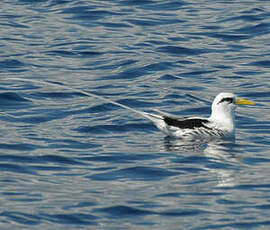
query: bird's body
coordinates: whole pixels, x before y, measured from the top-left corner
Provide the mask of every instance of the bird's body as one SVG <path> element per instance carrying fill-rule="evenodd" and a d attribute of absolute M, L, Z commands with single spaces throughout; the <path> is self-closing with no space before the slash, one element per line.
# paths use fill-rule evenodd
<path fill-rule="evenodd" d="M 176 138 L 192 139 L 196 138 L 225 137 L 234 137 L 234 128 L 231 130 L 227 130 L 223 129 L 213 121 L 207 118 L 198 117 L 180 118 L 173 118 L 171 117 L 152 114 L 147 114 L 152 118 L 149 118 L 157 127 L 161 131 L 168 136 Z"/>
<path fill-rule="evenodd" d="M 210 139 L 215 138 L 234 138 L 235 134 L 235 117 L 234 113 L 236 106 L 240 104 L 252 105 L 255 104 L 245 99 L 236 98 L 235 94 L 229 93 L 220 93 L 215 99 L 212 104 L 212 112 L 210 118 L 194 117 L 190 117 L 178 118 L 172 117 L 166 114 L 160 114 L 144 113 L 144 116 L 150 120 L 155 124 L 157 128 L 170 137 L 187 139 L 204 138 Z"/>

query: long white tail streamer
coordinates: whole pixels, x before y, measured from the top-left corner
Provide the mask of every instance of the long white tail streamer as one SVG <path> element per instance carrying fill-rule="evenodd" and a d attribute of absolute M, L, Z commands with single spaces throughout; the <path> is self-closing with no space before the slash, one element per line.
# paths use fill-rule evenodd
<path fill-rule="evenodd" d="M 162 120 L 162 116 L 145 112 L 140 111 L 127 106 L 111 100 L 101 96 L 82 90 L 70 87 L 62 83 L 58 82 L 52 82 L 35 80 L 31 79 L 15 78 L 11 78 L 7 79 L 1 79 L 1 81 L 7 80 L 10 81 L 14 80 L 15 81 L 30 82 L 38 84 L 52 86 L 58 88 L 69 90 L 80 93 L 86 96 L 91 97 L 110 103 L 123 108 L 127 110 L 131 111 L 144 117 L 154 122 L 157 122 L 158 120 Z M 15 117 L 15 116 L 7 114 L 3 112 L 0 113 L 11 117 Z"/>

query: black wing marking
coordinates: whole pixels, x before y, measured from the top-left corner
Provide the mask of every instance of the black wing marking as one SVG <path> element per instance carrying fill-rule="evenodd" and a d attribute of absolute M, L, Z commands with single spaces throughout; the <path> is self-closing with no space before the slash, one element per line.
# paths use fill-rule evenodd
<path fill-rule="evenodd" d="M 176 119 L 166 116 L 164 116 L 164 121 L 167 125 L 177 127 L 181 129 L 191 129 L 203 127 L 203 128 L 210 129 L 212 129 L 206 126 L 204 125 L 210 122 L 209 121 L 205 119 L 195 118 L 186 119 L 182 120 Z"/>

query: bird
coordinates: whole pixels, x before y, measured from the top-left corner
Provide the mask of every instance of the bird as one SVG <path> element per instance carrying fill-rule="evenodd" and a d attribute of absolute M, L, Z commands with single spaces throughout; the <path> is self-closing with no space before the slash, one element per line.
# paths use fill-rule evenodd
<path fill-rule="evenodd" d="M 158 113 L 151 113 L 137 110 L 128 106 L 122 104 L 92 93 L 83 91 L 79 91 L 88 96 L 94 97 L 118 106 L 138 114 L 149 120 L 153 122 L 154 125 L 168 137 L 180 139 L 190 140 L 194 140 L 233 139 L 235 138 L 235 110 L 238 105 L 254 105 L 255 103 L 246 99 L 237 97 L 234 93 L 230 93 L 226 92 L 220 93 L 216 96 L 212 103 L 211 109 L 211 113 L 210 117 L 206 118 L 200 117 L 183 117 L 179 118 L 173 115 L 163 112 L 159 110 L 154 110 Z"/>
<path fill-rule="evenodd" d="M 175 117 L 163 112 L 159 111 L 160 114 L 156 114 L 143 112 L 140 114 L 152 121 L 156 127 L 168 136 L 173 138 L 190 139 L 190 140 L 195 139 L 201 138 L 205 139 L 220 138 L 225 139 L 230 138 L 230 139 L 235 137 L 235 110 L 238 105 L 253 105 L 255 103 L 243 98 L 238 98 L 235 94 L 231 93 L 224 92 L 217 95 L 213 101 L 211 108 L 211 113 L 210 117 L 206 118 L 200 117 L 185 117 L 179 118 Z"/>
<path fill-rule="evenodd" d="M 235 137 L 235 110 L 238 105 L 254 105 L 255 103 L 246 99 L 237 97 L 234 93 L 223 92 L 218 94 L 212 102 L 210 117 L 206 118 L 200 117 L 185 117 L 179 118 L 167 113 L 156 110 L 159 114 L 140 111 L 117 102 L 93 93 L 84 91 L 84 90 L 75 89 L 64 84 L 56 82 L 45 82 L 31 79 L 12 78 L 12 80 L 19 81 L 23 81 L 47 85 L 56 87 L 60 89 L 67 89 L 72 90 L 86 96 L 93 97 L 118 106 L 138 114 L 152 121 L 157 128 L 163 132 L 166 136 L 179 139 L 187 139 L 191 140 L 220 138 L 225 139 L 229 138 L 230 139 Z"/>

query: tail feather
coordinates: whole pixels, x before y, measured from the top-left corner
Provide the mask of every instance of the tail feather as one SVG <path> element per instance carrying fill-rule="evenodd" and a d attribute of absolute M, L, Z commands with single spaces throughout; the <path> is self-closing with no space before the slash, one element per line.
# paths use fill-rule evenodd
<path fill-rule="evenodd" d="M 52 82 L 35 80 L 31 79 L 13 78 L 11 79 L 1 79 L 4 80 L 12 80 L 19 81 L 30 82 L 45 85 L 53 86 L 57 88 L 71 90 L 82 94 L 89 97 L 93 97 L 112 104 L 116 105 L 125 109 L 133 112 L 140 115 L 145 118 L 146 118 L 154 123 L 158 128 L 162 126 L 163 126 L 164 121 L 163 120 L 163 116 L 161 115 L 149 113 L 137 110 L 130 107 L 103 97 L 89 92 L 83 91 L 85 90 L 75 89 L 73 88 L 57 82 Z"/>
<path fill-rule="evenodd" d="M 155 123 L 158 122 L 163 121 L 163 116 L 156 114 L 144 112 L 139 111 L 144 114 L 141 114 L 141 115 L 146 118 Z"/>
<path fill-rule="evenodd" d="M 153 111 L 157 112 L 159 114 L 163 116 L 161 117 L 169 117 L 173 118 L 178 119 L 178 117 L 172 114 L 162 111 L 158 110 L 160 109 L 155 109 L 154 107 Z"/>
<path fill-rule="evenodd" d="M 145 117 L 154 123 L 155 126 L 160 130 L 166 134 L 169 135 L 168 130 L 168 128 L 164 120 L 164 116 L 156 114 L 148 113 L 143 112 Z"/>

